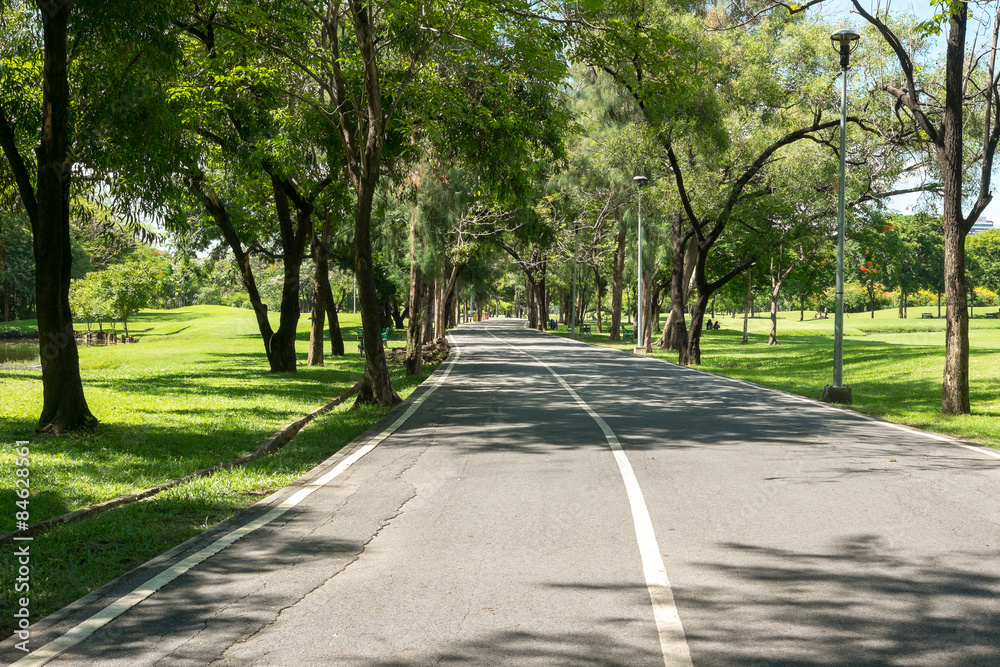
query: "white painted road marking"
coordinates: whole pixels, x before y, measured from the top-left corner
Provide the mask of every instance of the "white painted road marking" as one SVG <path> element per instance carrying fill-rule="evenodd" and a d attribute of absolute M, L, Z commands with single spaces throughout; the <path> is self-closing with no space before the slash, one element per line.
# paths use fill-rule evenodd
<path fill-rule="evenodd" d="M 544 362 L 528 352 L 512 345 L 496 336 L 486 327 L 486 332 L 509 347 L 531 358 L 550 373 L 578 404 L 600 427 L 613 453 L 625 486 L 630 506 L 646 583 L 650 597 L 665 667 L 692 667 L 690 652 L 649 514 L 641 489 L 629 461 L 614 432 L 602 417 L 593 410 L 562 377 Z"/>
<path fill-rule="evenodd" d="M 454 353 L 443 373 L 430 384 L 427 390 L 415 399 L 403 414 L 384 430 L 362 447 L 336 465 L 332 470 L 303 488 L 260 517 L 220 537 L 206 547 L 168 568 L 59 637 L 13 664 L 14 666 L 29 667 L 41 666 L 83 641 L 105 625 L 138 604 L 169 583 L 210 557 L 220 552 L 246 535 L 269 523 L 297 505 L 308 496 L 340 475 L 391 435 L 408 420 L 416 410 L 446 379 L 460 355 L 460 349 L 454 346 Z"/>
<path fill-rule="evenodd" d="M 993 458 L 1000 459 L 1000 451 L 963 442 L 956 437 L 939 434 L 923 430 L 910 426 L 879 419 L 847 408 L 829 404 L 818 400 L 737 378 L 720 375 L 699 369 L 684 366 L 662 359 L 654 357 L 653 358 L 683 371 L 700 374 L 742 385 L 755 389 L 773 393 L 798 402 L 806 403 L 814 407 L 844 415 L 879 424 L 915 435 L 950 444 Z"/>

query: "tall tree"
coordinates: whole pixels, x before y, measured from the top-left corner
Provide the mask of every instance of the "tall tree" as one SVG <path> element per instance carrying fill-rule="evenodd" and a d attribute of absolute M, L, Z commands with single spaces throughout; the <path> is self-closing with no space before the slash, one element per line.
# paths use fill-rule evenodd
<path fill-rule="evenodd" d="M 322 3 L 301 3 L 299 12 L 291 12 L 287 3 L 261 0 L 247 13 L 255 20 L 254 30 L 225 26 L 249 40 L 265 45 L 304 73 L 305 83 L 288 92 L 312 105 L 331 127 L 347 163 L 348 178 L 355 193 L 353 251 L 367 358 L 358 403 L 391 404 L 399 400 L 390 380 L 380 337 L 380 309 L 376 287 L 372 237 L 372 212 L 375 195 L 385 173 L 419 146 L 419 135 L 432 135 L 432 144 L 451 134 L 449 111 L 462 118 L 483 112 L 482 100 L 467 96 L 480 91 L 456 85 L 457 74 L 475 72 L 497 93 L 505 86 L 512 99 L 554 86 L 564 65 L 558 56 L 558 35 L 524 10 L 529 3 L 440 0 L 406 4 L 356 0 L 328 0 Z M 477 143 L 478 137 L 463 137 L 465 145 Z M 484 152 L 496 149 L 485 145 Z"/>
<path fill-rule="evenodd" d="M 993 164 L 1000 136 L 1000 86 L 996 73 L 997 34 L 1000 29 L 1000 9 L 989 4 L 943 0 L 933 3 L 939 14 L 923 25 L 923 31 L 902 32 L 892 27 L 887 10 L 870 12 L 857 0 L 852 0 L 855 11 L 867 21 L 891 52 L 899 68 L 885 73 L 875 81 L 876 87 L 894 100 L 897 120 L 912 140 L 918 141 L 930 156 L 940 178 L 943 209 L 944 243 L 944 284 L 947 318 L 942 396 L 942 413 L 948 415 L 965 414 L 971 411 L 969 392 L 969 347 L 966 274 L 966 236 L 992 199 Z M 929 32 L 939 32 L 942 24 L 947 26 L 942 79 L 935 68 L 921 65 L 914 59 L 924 51 L 920 40 Z M 979 53 L 967 52 L 969 15 L 978 12 L 981 26 L 992 26 L 992 35 L 983 40 L 986 44 Z M 966 157 L 967 132 L 978 130 L 978 137 L 972 138 L 978 154 L 970 159 Z M 975 196 L 968 214 L 964 213 L 963 200 L 969 191 Z"/>
<path fill-rule="evenodd" d="M 31 223 L 36 273 L 35 288 L 43 382 L 43 405 L 38 425 L 42 431 L 56 433 L 96 424 L 84 395 L 69 299 L 72 262 L 69 218 L 72 163 L 68 142 L 71 95 L 68 71 L 67 34 L 74 2 L 39 2 L 42 36 L 43 69 L 42 74 L 42 110 L 34 183 L 19 146 L 8 110 L 9 100 L 0 100 L 0 146 L 15 178 L 22 203 Z"/>

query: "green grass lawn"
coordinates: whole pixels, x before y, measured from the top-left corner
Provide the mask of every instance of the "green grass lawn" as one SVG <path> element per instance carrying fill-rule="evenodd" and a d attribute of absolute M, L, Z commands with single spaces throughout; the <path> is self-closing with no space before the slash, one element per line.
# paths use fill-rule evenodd
<path fill-rule="evenodd" d="M 252 311 L 222 307 L 198 306 L 170 311 L 151 311 L 135 316 L 129 327 L 139 344 L 80 348 L 81 370 L 88 404 L 101 423 L 95 430 L 56 436 L 35 434 L 41 403 L 40 370 L 8 365 L 0 367 L 0 505 L 7 514 L 0 521 L 0 532 L 14 529 L 14 441 L 29 440 L 31 455 L 31 523 L 158 483 L 250 452 L 279 428 L 339 396 L 361 377 L 363 366 L 355 341 L 361 316 L 340 315 L 348 355 L 343 358 L 326 357 L 325 367 L 305 366 L 308 317 L 300 319 L 298 348 L 300 363 L 297 374 L 270 374 Z M 176 487 L 152 498 L 37 536 L 32 545 L 31 611 L 34 621 L 167 549 L 225 519 L 300 476 L 343 446 L 387 413 L 385 408 L 352 409 L 351 400 L 314 422 L 282 450 L 250 464 Z M 10 612 L 14 601 L 12 548 L 5 548 L 0 573 L 0 635 L 12 632 Z M 423 377 L 408 378 L 396 367 L 392 379 L 399 393 L 406 397 L 433 368 L 427 368 Z"/>
<path fill-rule="evenodd" d="M 1000 448 L 1000 320 L 981 317 L 987 312 L 997 312 L 996 308 L 978 309 L 970 324 L 970 386 L 972 414 L 947 418 L 940 414 L 944 356 L 945 320 L 921 318 L 920 312 L 937 313 L 936 307 L 911 308 L 907 319 L 899 319 L 897 310 L 876 311 L 874 320 L 868 313 L 845 315 L 844 383 L 852 387 L 854 402 L 850 408 L 883 419 L 965 439 Z M 777 346 L 767 346 L 770 318 L 765 314 L 748 320 L 749 344 L 742 344 L 743 317 L 729 318 L 719 312 L 722 329 L 702 334 L 702 370 L 754 382 L 820 400 L 824 386 L 832 382 L 833 319 L 799 321 L 798 311 L 779 314 Z M 579 340 L 631 350 L 632 345 L 607 343 L 608 334 L 595 334 Z M 653 357 L 676 362 L 677 353 L 661 351 L 654 346 Z M 557 334 L 566 335 L 564 325 Z"/>

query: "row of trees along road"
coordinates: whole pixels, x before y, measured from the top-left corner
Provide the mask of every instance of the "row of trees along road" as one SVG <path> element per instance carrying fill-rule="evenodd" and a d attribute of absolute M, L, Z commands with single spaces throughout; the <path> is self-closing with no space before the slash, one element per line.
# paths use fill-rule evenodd
<path fill-rule="evenodd" d="M 329 239 L 325 221 L 346 217 L 354 222 L 346 241 L 354 267 L 368 353 L 359 401 L 389 404 L 399 400 L 390 382 L 379 336 L 380 322 L 371 234 L 373 201 L 384 178 L 398 177 L 424 156 L 436 152 L 469 165 L 484 191 L 511 202 L 524 195 L 524 179 L 517 173 L 532 155 L 558 149 L 560 141 L 558 89 L 564 68 L 557 28 L 528 12 L 526 3 L 440 1 L 408 4 L 360 2 L 119 3 L 57 0 L 37 3 L 3 3 L 4 84 L 0 107 L 0 145 L 33 229 L 36 270 L 36 304 L 43 357 L 44 403 L 39 423 L 42 430 L 58 432 L 96 423 L 83 395 L 69 305 L 70 261 L 68 223 L 74 175 L 102 184 L 111 196 L 145 208 L 177 227 L 215 225 L 213 232 L 231 247 L 256 312 L 272 371 L 294 371 L 294 332 L 298 317 L 298 271 L 310 242 Z M 276 250 L 286 267 L 279 329 L 272 330 L 250 269 L 249 254 Z M 25 157 L 36 146 L 37 169 L 32 172 Z M 316 212 L 324 222 L 316 234 Z"/>
<path fill-rule="evenodd" d="M 545 329 L 553 294 L 563 290 L 562 312 L 584 308 L 586 291 L 570 304 L 567 271 L 573 258 L 591 277 L 599 305 L 609 293 L 613 339 L 631 295 L 623 276 L 634 267 L 636 192 L 630 181 L 639 172 L 652 178 L 644 197 L 643 312 L 670 311 L 658 340 L 649 317 L 640 343 L 676 350 L 683 364 L 699 364 L 703 319 L 714 302 L 768 283 L 774 309 L 785 286 L 819 293 L 835 217 L 838 62 L 827 37 L 833 28 L 812 12 L 825 0 L 794 5 L 768 0 L 723 4 L 625 0 L 561 2 L 431 0 L 405 4 L 359 0 L 117 3 L 100 0 L 3 1 L 0 5 L 0 188 L 5 214 L 29 218 L 36 267 L 35 304 L 42 341 L 44 397 L 39 428 L 55 432 L 95 423 L 83 394 L 68 297 L 73 266 L 69 219 L 81 206 L 98 202 L 128 226 L 150 218 L 202 250 L 229 249 L 254 310 L 271 372 L 293 372 L 304 261 L 313 260 L 310 363 L 322 363 L 323 323 L 329 324 L 334 353 L 343 353 L 328 268 L 343 267 L 354 271 L 367 351 L 360 402 L 397 402 L 378 335 L 388 308 L 378 281 L 405 283 L 409 372 L 419 371 L 421 342 L 444 333 L 463 295 L 483 306 L 502 279 L 524 302 L 530 325 Z M 851 0 L 866 33 L 853 61 L 849 201 L 854 250 L 884 254 L 881 276 L 906 292 L 924 285 L 903 257 L 915 242 L 902 234 L 865 238 L 863 229 L 889 230 L 883 200 L 906 191 L 924 191 L 943 198 L 942 281 L 949 324 L 941 409 L 947 413 L 969 412 L 965 236 L 991 199 L 992 161 L 1000 131 L 993 52 L 997 17 L 978 5 L 946 0 L 930 22 L 868 9 Z M 282 265 L 280 320 L 274 329 L 254 271 L 263 257 Z M 993 40 L 976 52 L 967 52 L 969 12 Z M 941 31 L 948 39 L 943 56 L 931 47 Z"/>
<path fill-rule="evenodd" d="M 662 344 L 679 350 L 680 363 L 698 364 L 701 321 L 712 295 L 774 247 L 774 232 L 796 234 L 801 225 L 824 220 L 823 210 L 807 211 L 814 195 L 832 191 L 831 170 L 800 154 L 799 145 L 806 141 L 833 149 L 837 102 L 832 84 L 838 73 L 828 45 L 829 26 L 795 19 L 824 0 L 794 5 L 777 2 L 741 3 L 726 7 L 702 6 L 679 12 L 666 3 L 623 2 L 567 5 L 565 15 L 573 24 L 573 56 L 612 78 L 622 94 L 631 98 L 652 144 L 646 154 L 660 163 L 654 175 L 673 182 L 659 197 L 658 217 L 670 221 L 672 242 L 671 313 Z M 862 48 L 854 57 L 856 109 L 849 120 L 857 129 L 851 139 L 851 204 L 856 216 L 869 217 L 882 199 L 909 190 L 933 191 L 943 199 L 944 281 L 948 321 L 941 410 L 948 415 L 968 412 L 968 319 L 965 274 L 965 236 L 991 199 L 993 160 L 1000 131 L 995 64 L 996 7 L 949 0 L 935 4 L 940 13 L 922 24 L 909 16 L 866 10 L 858 0 L 851 3 L 866 24 Z M 804 158 L 791 172 L 799 178 L 774 179 L 776 161 L 792 164 Z M 696 298 L 689 329 L 684 319 L 685 293 L 693 288 Z M 901 189 L 893 185 L 906 173 L 925 177 L 917 186 Z M 943 62 L 931 46 L 934 36 L 943 32 L 947 39 Z M 784 257 L 808 258 L 809 250 L 784 246 Z M 973 39 L 968 30 L 970 12 L 982 33 Z M 780 202 L 793 202 L 795 223 Z M 974 54 L 966 50 L 968 42 L 981 46 Z M 962 212 L 966 194 L 971 205 L 967 215 Z M 965 156 L 966 141 L 978 149 Z M 649 330 L 641 340 L 650 346 Z"/>

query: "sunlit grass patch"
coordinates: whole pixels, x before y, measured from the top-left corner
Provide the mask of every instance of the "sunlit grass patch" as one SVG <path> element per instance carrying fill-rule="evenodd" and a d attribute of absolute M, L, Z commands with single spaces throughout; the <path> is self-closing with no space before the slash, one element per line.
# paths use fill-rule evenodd
<path fill-rule="evenodd" d="M 172 311 L 153 311 L 135 316 L 130 328 L 140 343 L 80 349 L 81 369 L 88 404 L 101 423 L 93 430 L 55 436 L 35 434 L 41 403 L 40 370 L 0 369 L 0 481 L 0 505 L 8 510 L 0 522 L 0 532 L 14 529 L 13 448 L 15 440 L 28 440 L 31 453 L 31 523 L 137 490 L 249 453 L 282 427 L 346 392 L 361 376 L 364 367 L 355 342 L 360 316 L 340 315 L 348 355 L 339 358 L 327 356 L 325 367 L 305 366 L 308 318 L 300 319 L 297 373 L 270 374 L 252 311 L 202 305 Z M 40 555 L 32 579 L 33 621 L 62 606 L 163 551 L 221 521 L 294 480 L 350 442 L 388 412 L 388 408 L 367 407 L 351 410 L 350 400 L 302 431 L 283 449 L 251 463 L 175 487 L 153 497 L 34 537 L 33 550 Z M 14 601 L 12 550 L 6 549 L 0 563 L 3 610 L 11 609 Z M 423 377 L 407 379 L 399 367 L 391 372 L 400 395 L 407 396 L 433 368 L 428 366 Z M 13 626 L 6 610 L 0 617 L 0 632 L 9 634 Z"/>

